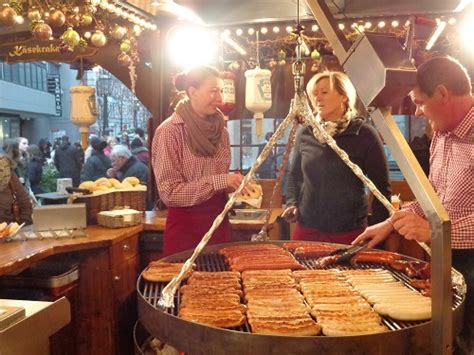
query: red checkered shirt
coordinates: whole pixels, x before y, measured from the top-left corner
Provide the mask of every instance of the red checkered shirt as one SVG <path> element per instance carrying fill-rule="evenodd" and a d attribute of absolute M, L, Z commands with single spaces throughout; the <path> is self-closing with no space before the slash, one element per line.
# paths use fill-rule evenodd
<path fill-rule="evenodd" d="M 231 158 L 228 132 L 225 127 L 216 155 L 212 157 L 200 157 L 193 155 L 186 143 L 187 130 L 183 119 L 175 112 L 171 117 L 166 120 L 157 128 L 152 144 L 152 164 L 160 197 L 168 207 L 187 207 L 199 204 L 206 201 L 218 192 L 227 191 L 227 176 L 229 172 Z"/>
<path fill-rule="evenodd" d="M 452 224 L 451 233 L 452 249 L 474 249 L 474 106 L 458 126 L 453 131 L 445 133 L 435 132 L 433 138 L 430 149 L 430 174 L 429 178 L 443 205 L 447 211 Z M 424 217 L 423 211 L 418 203 L 413 203 L 406 208 Z"/>

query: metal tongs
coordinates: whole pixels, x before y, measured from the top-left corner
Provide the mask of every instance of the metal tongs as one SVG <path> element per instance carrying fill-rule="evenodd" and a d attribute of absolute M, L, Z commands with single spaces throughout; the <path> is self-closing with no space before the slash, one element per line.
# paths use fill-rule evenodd
<path fill-rule="evenodd" d="M 335 250 L 328 255 L 317 259 L 314 263 L 314 267 L 317 269 L 322 269 L 330 265 L 332 265 L 347 262 L 355 255 L 361 251 L 367 248 L 367 243 L 364 244 L 354 245 L 347 247 L 343 247 Z"/>
<path fill-rule="evenodd" d="M 355 255 L 361 251 L 367 248 L 367 243 L 364 244 L 352 245 L 348 247 L 345 247 L 337 249 L 329 254 L 329 256 L 339 256 L 335 262 L 336 263 L 342 263 L 347 262 Z"/>

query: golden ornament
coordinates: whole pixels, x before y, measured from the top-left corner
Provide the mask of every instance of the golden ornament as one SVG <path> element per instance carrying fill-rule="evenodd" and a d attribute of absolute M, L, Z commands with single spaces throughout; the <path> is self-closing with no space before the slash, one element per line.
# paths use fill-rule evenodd
<path fill-rule="evenodd" d="M 33 8 L 33 9 L 29 11 L 27 15 L 29 19 L 31 22 L 36 21 L 42 20 L 41 19 L 41 14 L 39 10 L 35 8 Z"/>
<path fill-rule="evenodd" d="M 61 38 L 67 44 L 72 47 L 74 47 L 79 43 L 80 39 L 80 35 L 74 30 L 70 27 L 64 32 L 64 33 Z"/>
<path fill-rule="evenodd" d="M 74 27 L 78 27 L 80 24 L 80 17 L 78 14 L 74 13 L 71 13 L 67 15 L 67 22 L 69 26 Z"/>
<path fill-rule="evenodd" d="M 107 39 L 103 32 L 97 29 L 91 37 L 91 43 L 96 47 L 102 47 L 106 45 L 107 41 Z"/>
<path fill-rule="evenodd" d="M 0 11 L 0 26 L 12 26 L 16 24 L 16 20 L 17 14 L 15 10 L 5 3 Z"/>
<path fill-rule="evenodd" d="M 66 18 L 64 14 L 61 10 L 55 9 L 51 9 L 50 12 L 47 22 L 50 26 L 55 27 L 59 27 L 63 26 L 66 20 Z"/>
<path fill-rule="evenodd" d="M 51 27 L 47 24 L 44 23 L 41 19 L 38 23 L 34 28 L 32 32 L 34 37 L 35 38 L 41 41 L 45 41 L 50 39 L 52 35 L 52 31 Z"/>
<path fill-rule="evenodd" d="M 120 51 L 124 53 L 128 53 L 131 49 L 131 44 L 130 40 L 125 40 L 121 42 L 120 47 Z"/>
<path fill-rule="evenodd" d="M 127 67 L 132 63 L 132 60 L 129 55 L 123 52 L 118 55 L 117 60 L 119 64 L 119 65 Z"/>
<path fill-rule="evenodd" d="M 128 30 L 124 27 L 116 25 L 111 32 L 112 37 L 115 39 L 120 40 L 126 35 L 127 31 Z"/>
<path fill-rule="evenodd" d="M 89 26 L 93 21 L 93 17 L 89 14 L 83 14 L 81 17 L 80 22 L 81 26 Z"/>

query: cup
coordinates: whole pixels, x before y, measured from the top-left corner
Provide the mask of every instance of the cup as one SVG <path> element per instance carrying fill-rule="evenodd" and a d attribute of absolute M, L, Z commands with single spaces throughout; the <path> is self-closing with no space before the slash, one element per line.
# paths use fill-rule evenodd
<path fill-rule="evenodd" d="M 57 179 L 57 193 L 60 194 L 67 194 L 66 188 L 68 187 L 72 187 L 73 185 L 72 178 L 59 178 L 61 179 Z"/>

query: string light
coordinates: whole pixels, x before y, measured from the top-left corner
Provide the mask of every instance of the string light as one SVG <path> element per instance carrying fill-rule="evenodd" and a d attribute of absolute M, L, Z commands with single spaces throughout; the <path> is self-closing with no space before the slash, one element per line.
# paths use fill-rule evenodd
<path fill-rule="evenodd" d="M 247 31 L 247 32 L 249 35 L 253 35 L 255 32 L 254 28 L 249 28 Z"/>
<path fill-rule="evenodd" d="M 444 30 L 447 24 L 445 21 L 440 21 L 438 25 L 432 35 L 428 41 L 428 42 L 425 49 L 428 50 L 430 50 L 436 42 L 439 37 Z"/>
<path fill-rule="evenodd" d="M 395 20 L 394 20 L 391 22 L 391 26 L 395 28 L 399 26 L 399 21 Z"/>
<path fill-rule="evenodd" d="M 365 24 L 365 28 L 368 29 L 370 29 L 372 27 L 372 23 L 370 22 L 366 22 Z"/>
<path fill-rule="evenodd" d="M 286 29 L 287 34 L 288 33 L 292 32 L 293 29 L 292 26 L 287 26 Z"/>
<path fill-rule="evenodd" d="M 448 24 L 450 25 L 454 25 L 456 23 L 456 19 L 455 18 L 451 18 L 448 20 Z"/>
<path fill-rule="evenodd" d="M 267 27 L 262 27 L 260 31 L 262 34 L 266 34 L 268 31 Z"/>
<path fill-rule="evenodd" d="M 319 28 L 318 25 L 317 26 L 316 24 L 312 26 L 312 30 L 313 32 L 317 32 Z"/>
<path fill-rule="evenodd" d="M 241 28 L 237 28 L 235 32 L 237 36 L 241 36 L 243 34 L 243 30 Z"/>
<path fill-rule="evenodd" d="M 379 29 L 380 28 L 384 28 L 386 24 L 384 21 L 380 21 L 378 24 Z"/>
<path fill-rule="evenodd" d="M 274 26 L 273 28 L 273 32 L 275 33 L 279 33 L 280 32 L 280 28 L 278 26 Z"/>
<path fill-rule="evenodd" d="M 343 23 L 339 23 L 338 26 L 338 27 L 340 30 L 344 30 L 345 29 L 345 25 Z"/>

